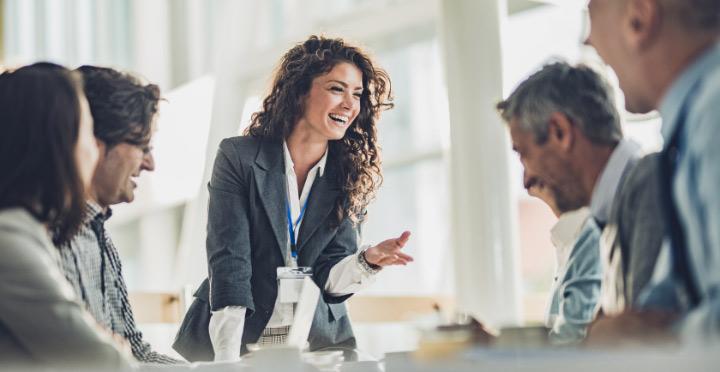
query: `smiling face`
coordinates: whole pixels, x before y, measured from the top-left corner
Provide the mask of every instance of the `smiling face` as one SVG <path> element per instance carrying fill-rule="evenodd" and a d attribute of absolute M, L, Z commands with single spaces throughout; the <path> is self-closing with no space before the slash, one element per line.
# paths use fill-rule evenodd
<path fill-rule="evenodd" d="M 95 201 L 103 207 L 124 202 L 128 203 L 134 201 L 134 190 L 137 186 L 136 179 L 142 171 L 153 171 L 155 167 L 152 148 L 149 144 L 144 146 L 136 145 L 124 142 L 118 144 L 109 149 L 99 140 L 101 153 L 100 159 L 93 180 L 93 193 Z M 155 124 L 153 119 L 153 129 Z"/>
<path fill-rule="evenodd" d="M 293 131 L 303 131 L 313 138 L 326 141 L 343 139 L 346 131 L 358 115 L 360 108 L 360 99 L 363 92 L 362 73 L 354 64 L 343 62 L 337 64 L 327 73 L 313 79 L 310 89 L 305 98 L 304 112 Z"/>

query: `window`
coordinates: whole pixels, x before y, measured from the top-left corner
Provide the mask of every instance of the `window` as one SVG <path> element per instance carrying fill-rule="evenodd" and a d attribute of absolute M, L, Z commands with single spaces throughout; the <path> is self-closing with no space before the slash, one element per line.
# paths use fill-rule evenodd
<path fill-rule="evenodd" d="M 397 236 L 404 230 L 410 230 L 413 234 L 407 248 L 408 253 L 416 257 L 416 262 L 406 267 L 386 269 L 378 278 L 378 282 L 363 293 L 377 295 L 426 295 L 449 294 L 452 290 L 452 252 L 449 242 L 449 205 L 447 163 L 444 156 L 449 142 L 447 101 L 436 39 L 429 39 L 378 55 L 379 64 L 386 69 L 391 77 L 395 99 L 395 109 L 385 112 L 379 124 L 379 136 L 383 151 L 384 184 L 379 191 L 377 198 L 369 207 L 368 216 L 363 232 L 365 242 L 375 244 L 383 240 Z"/>

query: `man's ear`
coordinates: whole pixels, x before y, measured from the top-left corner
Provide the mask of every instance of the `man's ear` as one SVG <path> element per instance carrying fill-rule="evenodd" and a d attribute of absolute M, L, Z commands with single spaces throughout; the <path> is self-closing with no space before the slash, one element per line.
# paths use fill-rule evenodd
<path fill-rule="evenodd" d="M 621 22 L 624 38 L 630 48 L 635 51 L 643 50 L 649 46 L 657 38 L 660 33 L 661 19 L 661 10 L 657 0 L 627 0 Z"/>
<path fill-rule="evenodd" d="M 558 112 L 552 113 L 548 122 L 548 144 L 551 144 L 565 152 L 569 152 L 573 145 L 575 140 L 575 126 L 565 114 Z"/>

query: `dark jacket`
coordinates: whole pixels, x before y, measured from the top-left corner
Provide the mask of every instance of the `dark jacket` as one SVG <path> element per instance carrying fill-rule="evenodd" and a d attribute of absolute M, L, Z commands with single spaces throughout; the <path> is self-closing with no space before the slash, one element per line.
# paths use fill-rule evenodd
<path fill-rule="evenodd" d="M 222 140 L 215 162 L 209 188 L 209 212 L 206 243 L 209 277 L 201 285 L 176 337 L 173 348 L 190 361 L 213 360 L 214 355 L 208 332 L 210 312 L 228 306 L 242 306 L 247 308 L 242 341 L 243 346 L 257 341 L 272 315 L 277 293 L 276 268 L 285 265 L 288 236 L 286 216 L 286 181 L 282 142 L 248 137 L 234 137 Z M 337 168 L 329 156 L 323 176 L 315 178 L 298 239 L 298 266 L 312 266 L 314 280 L 322 293 L 309 336 L 310 350 L 332 347 L 355 347 L 355 340 L 343 301 L 350 296 L 333 297 L 323 291 L 332 266 L 357 251 L 359 236 L 357 228 L 346 218 L 339 225 L 332 223 L 334 206 L 342 191 L 336 182 Z"/>

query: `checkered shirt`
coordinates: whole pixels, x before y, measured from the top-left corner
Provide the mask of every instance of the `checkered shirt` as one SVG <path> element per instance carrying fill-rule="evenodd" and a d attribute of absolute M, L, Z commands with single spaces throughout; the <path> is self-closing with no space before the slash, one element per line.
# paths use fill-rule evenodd
<path fill-rule="evenodd" d="M 130 344 L 134 356 L 139 362 L 161 364 L 175 364 L 183 362 L 153 351 L 149 343 L 143 341 L 142 333 L 137 328 L 129 301 L 127 289 L 122 274 L 122 266 L 118 252 L 104 227 L 105 221 L 111 217 L 111 209 L 104 213 L 101 207 L 93 203 L 88 203 L 85 219 L 78 233 L 71 241 L 60 248 L 61 269 L 79 297 L 99 324 L 111 331 L 124 337 Z"/>
<path fill-rule="evenodd" d="M 265 328 L 261 336 L 257 342 L 258 345 L 281 345 L 287 343 L 287 338 L 289 334 L 290 326 L 281 326 L 283 327 L 269 328 Z"/>

